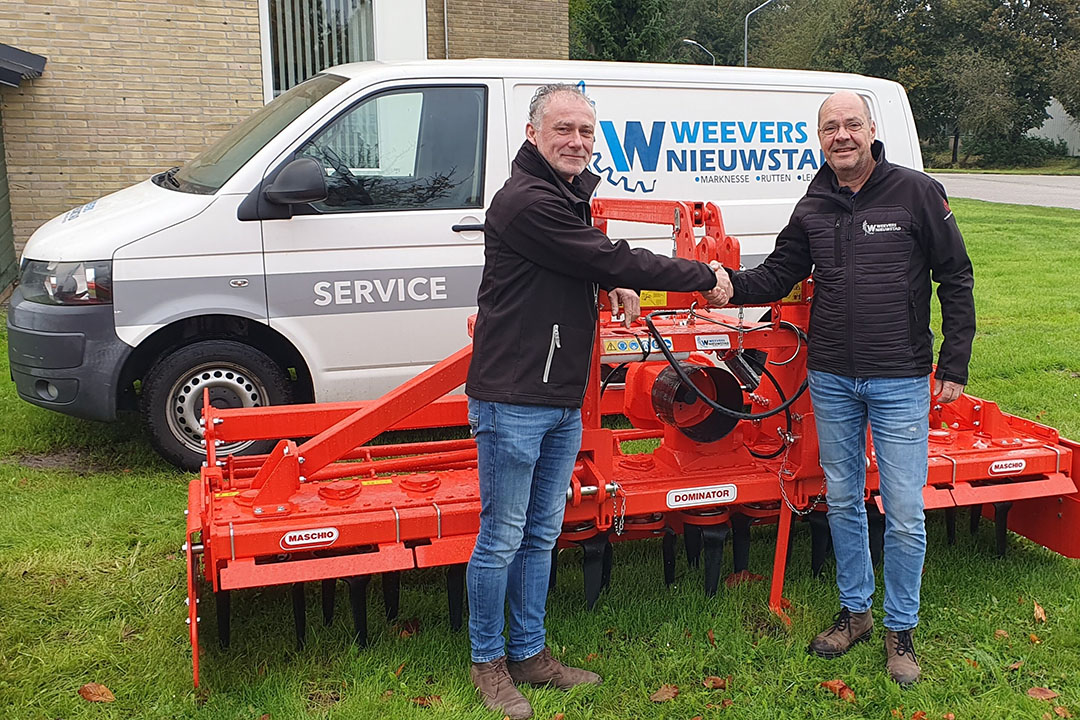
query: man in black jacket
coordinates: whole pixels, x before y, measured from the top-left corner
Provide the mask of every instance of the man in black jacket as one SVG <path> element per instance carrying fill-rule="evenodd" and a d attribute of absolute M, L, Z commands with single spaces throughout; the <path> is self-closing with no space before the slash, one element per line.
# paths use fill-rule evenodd
<path fill-rule="evenodd" d="M 472 359 L 468 375 L 469 419 L 477 444 L 481 504 L 480 529 L 467 572 L 473 681 L 487 706 L 513 718 L 531 718 L 532 708 L 514 684 L 553 685 L 562 689 L 601 681 L 595 673 L 562 665 L 546 648 L 544 620 L 552 550 L 560 533 L 569 483 L 582 438 L 580 409 L 585 392 L 598 317 L 597 294 L 600 287 L 611 289 L 613 305 L 621 302 L 629 323 L 638 313 L 637 295 L 623 287 L 704 292 L 707 300 L 719 301 L 714 289 L 723 272 L 691 260 L 663 257 L 609 238 L 592 225 L 588 202 L 600 178 L 585 169 L 592 156 L 596 113 L 576 85 L 550 85 L 539 88 L 530 105 L 525 141 L 514 161 L 510 179 L 494 197 L 485 221 L 485 265 L 479 290 Z M 504 607 L 509 602 L 509 646 L 503 641 Z"/>
<path fill-rule="evenodd" d="M 765 304 L 785 296 L 795 284 L 813 272 L 814 294 L 810 323 L 808 369 L 822 465 L 827 479 L 828 517 L 835 550 L 841 609 L 831 626 L 811 641 L 809 652 L 827 658 L 837 657 L 872 634 L 871 600 L 875 587 L 864 502 L 867 422 L 872 432 L 886 519 L 884 550 L 886 666 L 891 677 L 903 686 L 918 680 L 920 672 L 911 637 L 917 623 L 925 540 L 922 490 L 927 474 L 928 417 L 931 400 L 945 404 L 958 398 L 965 385 L 975 325 L 972 267 L 942 186 L 925 174 L 887 163 L 867 102 L 855 93 L 837 92 L 822 104 L 818 118 L 819 139 L 827 162 L 812 181 L 777 240 L 774 252 L 756 269 L 731 273 L 730 284 L 721 282 L 721 295 L 736 304 Z M 943 339 L 931 388 L 933 336 L 929 327 L 931 279 L 939 284 Z"/>

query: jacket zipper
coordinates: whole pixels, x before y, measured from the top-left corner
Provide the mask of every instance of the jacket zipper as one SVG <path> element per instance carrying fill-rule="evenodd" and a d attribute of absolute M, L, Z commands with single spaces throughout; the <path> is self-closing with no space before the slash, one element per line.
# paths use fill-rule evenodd
<path fill-rule="evenodd" d="M 543 376 L 543 383 L 548 383 L 550 371 L 556 349 L 561 347 L 561 343 L 558 324 L 553 324 L 551 342 Z"/>
<path fill-rule="evenodd" d="M 855 342 L 855 302 L 856 288 L 855 284 L 856 258 L 853 238 L 854 234 L 855 200 L 852 199 L 847 227 L 846 238 L 848 245 L 847 264 L 847 290 L 848 294 L 847 303 L 848 358 L 849 370 L 852 376 L 856 376 L 856 368 L 854 348 Z"/>

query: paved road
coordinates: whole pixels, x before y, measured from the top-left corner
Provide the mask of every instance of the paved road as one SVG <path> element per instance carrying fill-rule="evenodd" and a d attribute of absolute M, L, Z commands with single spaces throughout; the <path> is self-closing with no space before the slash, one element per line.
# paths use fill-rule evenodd
<path fill-rule="evenodd" d="M 1009 203 L 1080 209 L 1080 176 L 1009 175 L 1001 174 L 961 174 L 944 173 L 931 175 L 943 184 L 949 197 L 971 198 L 994 202 Z"/>

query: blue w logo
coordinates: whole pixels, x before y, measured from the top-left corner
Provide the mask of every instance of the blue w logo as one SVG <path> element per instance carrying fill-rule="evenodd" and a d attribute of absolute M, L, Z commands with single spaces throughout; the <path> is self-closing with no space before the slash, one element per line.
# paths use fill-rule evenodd
<path fill-rule="evenodd" d="M 640 170 L 648 172 L 656 171 L 663 139 L 665 123 L 660 121 L 653 122 L 648 140 L 640 121 L 626 121 L 622 141 L 620 141 L 614 125 L 611 121 L 603 120 L 600 125 L 617 172 L 628 172 L 635 167 L 635 159 L 640 162 Z"/>

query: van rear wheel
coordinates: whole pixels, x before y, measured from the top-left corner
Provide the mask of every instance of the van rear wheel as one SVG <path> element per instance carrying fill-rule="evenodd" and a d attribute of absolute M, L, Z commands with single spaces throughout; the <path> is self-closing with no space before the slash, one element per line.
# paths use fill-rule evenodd
<path fill-rule="evenodd" d="M 157 361 L 144 378 L 141 397 L 141 410 L 155 449 L 169 462 L 185 470 L 198 470 L 205 458 L 202 427 L 199 422 L 203 407 L 204 390 L 209 392 L 210 404 L 220 409 L 285 404 L 292 402 L 292 391 L 285 371 L 264 353 L 248 345 L 229 340 L 206 340 L 178 349 Z M 274 441 L 249 441 L 219 445 L 218 455 L 266 453 L 273 447 Z"/>

